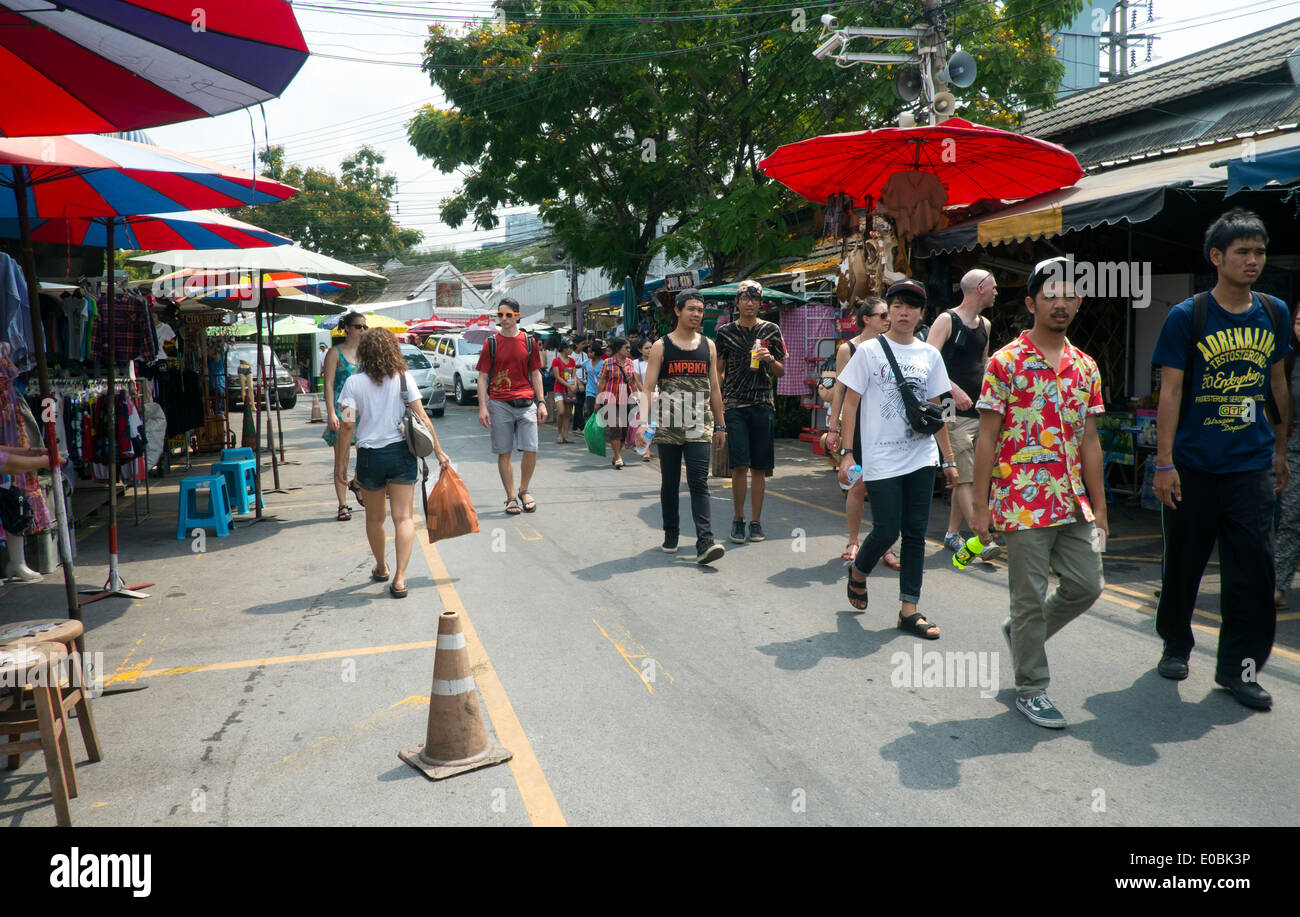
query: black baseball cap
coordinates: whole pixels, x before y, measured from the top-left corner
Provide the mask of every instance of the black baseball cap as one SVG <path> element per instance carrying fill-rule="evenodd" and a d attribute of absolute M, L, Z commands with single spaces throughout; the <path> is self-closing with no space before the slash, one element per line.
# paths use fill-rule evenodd
<path fill-rule="evenodd" d="M 1059 256 L 1038 262 L 1030 272 L 1026 285 L 1027 297 L 1033 300 L 1049 279 L 1069 279 L 1073 277 L 1072 269 L 1073 265 L 1071 259 L 1063 256 Z"/>
<path fill-rule="evenodd" d="M 927 304 L 927 294 L 925 286 L 916 280 L 908 279 L 902 279 L 891 284 L 886 293 L 885 299 L 887 303 L 891 302 L 896 298 L 902 299 L 906 304 L 923 307 Z"/>
<path fill-rule="evenodd" d="M 698 289 L 692 287 L 679 291 L 675 298 L 675 307 L 683 307 L 688 301 L 694 300 L 703 302 L 703 297 Z"/>

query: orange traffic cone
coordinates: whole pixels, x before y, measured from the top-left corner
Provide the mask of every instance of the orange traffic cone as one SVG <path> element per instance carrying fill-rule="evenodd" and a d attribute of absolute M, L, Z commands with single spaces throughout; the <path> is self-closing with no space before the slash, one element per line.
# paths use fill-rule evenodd
<path fill-rule="evenodd" d="M 309 423 L 323 423 L 324 420 L 318 396 L 314 393 L 311 408 L 311 413 Z"/>
<path fill-rule="evenodd" d="M 440 614 L 425 745 L 414 745 L 399 751 L 399 758 L 435 780 L 504 762 L 513 754 L 488 738 L 479 708 L 461 621 L 457 612 L 448 611 Z"/>

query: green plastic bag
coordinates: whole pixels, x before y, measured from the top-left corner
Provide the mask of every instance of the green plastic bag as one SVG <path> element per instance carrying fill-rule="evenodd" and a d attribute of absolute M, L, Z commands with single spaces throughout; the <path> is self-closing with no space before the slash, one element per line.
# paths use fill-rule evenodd
<path fill-rule="evenodd" d="M 589 418 L 584 427 L 584 436 L 589 452 L 604 458 L 606 454 L 605 429 L 601 416 L 601 412 L 597 409 Z"/>

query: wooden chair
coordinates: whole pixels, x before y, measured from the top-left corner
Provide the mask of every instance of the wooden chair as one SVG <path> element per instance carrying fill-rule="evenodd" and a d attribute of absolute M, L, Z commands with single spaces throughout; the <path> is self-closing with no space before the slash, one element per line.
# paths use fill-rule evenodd
<path fill-rule="evenodd" d="M 75 640 L 83 635 L 83 623 L 74 619 L 36 619 L 0 626 L 0 650 L 10 645 L 57 643 L 64 647 L 69 660 L 70 683 L 60 691 L 65 718 L 74 711 L 90 762 L 102 761 L 103 753 L 91 711 L 89 694 L 85 679 L 84 661 L 77 652 Z M 16 690 L 10 698 L 10 705 L 16 705 L 21 709 L 30 699 L 30 691 Z M 18 755 L 11 755 L 7 764 L 9 770 L 18 767 Z M 36 632 L 29 636 L 20 636 L 23 631 Z"/>
<path fill-rule="evenodd" d="M 0 733 L 8 734 L 9 741 L 2 746 L 12 761 L 20 758 L 23 752 L 43 751 L 58 826 L 71 827 L 69 799 L 77 796 L 76 776 L 68 737 L 66 716 L 58 695 L 61 669 L 67 666 L 68 653 L 60 643 L 31 643 L 0 647 L 0 679 L 30 692 L 35 707 L 29 711 L 21 704 L 0 713 Z M 24 740 L 22 735 L 37 732 L 39 738 Z"/>

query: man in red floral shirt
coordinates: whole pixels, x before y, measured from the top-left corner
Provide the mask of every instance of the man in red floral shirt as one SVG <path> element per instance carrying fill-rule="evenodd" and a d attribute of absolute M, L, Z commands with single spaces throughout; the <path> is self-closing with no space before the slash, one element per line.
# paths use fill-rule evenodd
<path fill-rule="evenodd" d="M 1094 418 L 1104 412 L 1099 371 L 1094 361 L 1067 341 L 1065 333 L 1081 305 L 1072 282 L 1072 265 L 1061 257 L 1037 264 L 1028 279 L 1026 305 L 1033 318 L 1033 326 L 991 357 L 977 404 L 981 422 L 975 453 L 973 531 L 988 545 L 991 530 L 1005 533 L 1009 565 L 1010 619 L 1001 627 L 1011 649 L 1017 694 L 1016 707 L 1037 725 L 1063 729 L 1067 722 L 1046 693 L 1050 679 L 1044 642 L 1094 603 L 1104 587 L 1101 553 L 1108 528 L 1102 472 L 1103 456 Z M 1059 574 L 1060 585 L 1047 596 L 1049 566 Z"/>

